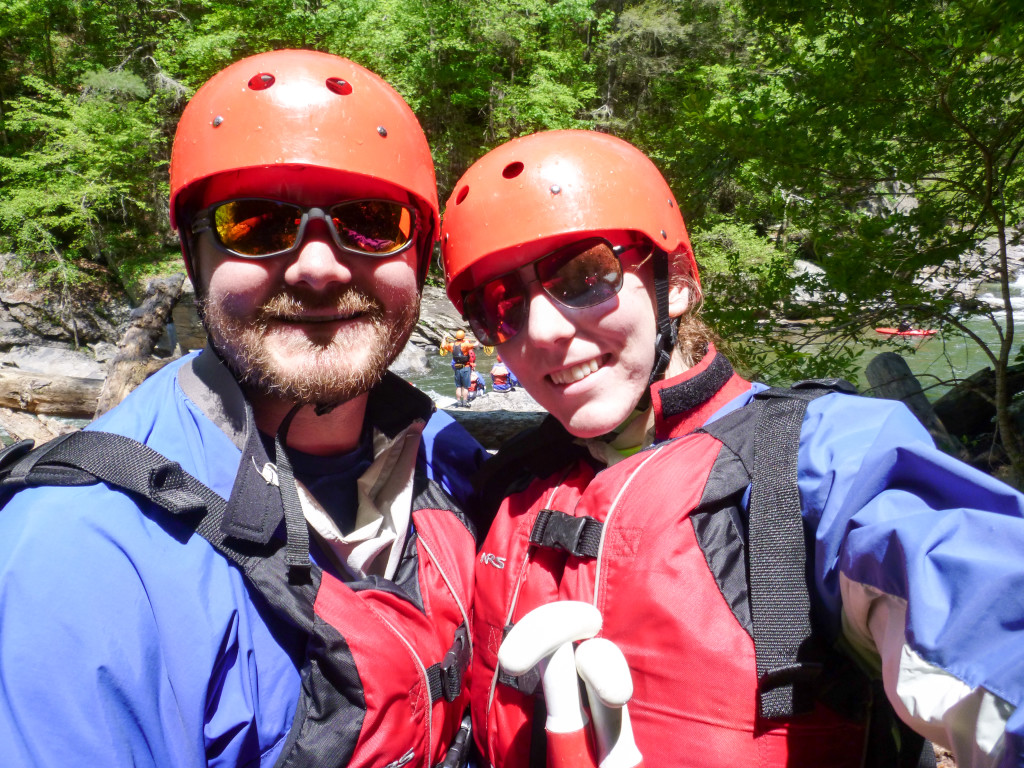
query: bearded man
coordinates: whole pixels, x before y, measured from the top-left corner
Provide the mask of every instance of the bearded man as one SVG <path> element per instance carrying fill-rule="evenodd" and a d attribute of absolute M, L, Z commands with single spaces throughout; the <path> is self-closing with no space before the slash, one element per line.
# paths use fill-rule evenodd
<path fill-rule="evenodd" d="M 438 205 L 431 154 L 414 114 L 389 84 L 351 61 L 311 51 L 278 51 L 243 59 L 214 76 L 189 103 L 178 126 L 172 155 L 170 209 L 208 333 L 208 348 L 165 367 L 86 431 L 134 438 L 173 463 L 170 474 L 207 501 L 202 510 L 165 500 L 163 480 L 132 494 L 116 484 L 31 487 L 17 492 L 0 513 L 0 733 L 5 765 L 149 765 L 153 766 L 320 765 L 433 766 L 442 760 L 459 731 L 467 701 L 460 682 L 471 654 L 466 627 L 475 543 L 460 506 L 469 496 L 467 479 L 486 453 L 414 387 L 386 372 L 416 324 L 420 291 L 438 231 Z"/>

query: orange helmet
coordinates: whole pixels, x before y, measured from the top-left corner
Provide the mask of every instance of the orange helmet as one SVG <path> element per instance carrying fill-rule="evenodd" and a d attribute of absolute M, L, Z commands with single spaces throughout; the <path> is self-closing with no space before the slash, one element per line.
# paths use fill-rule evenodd
<path fill-rule="evenodd" d="M 463 340 L 465 337 L 465 333 L 464 331 L 460 329 L 455 332 L 455 336 L 456 340 Z"/>
<path fill-rule="evenodd" d="M 170 164 L 170 226 L 187 229 L 187 206 L 204 181 L 219 174 L 243 170 L 310 167 L 383 181 L 409 193 L 420 212 L 426 236 L 420 251 L 420 274 L 424 275 L 440 224 L 433 160 L 424 133 L 410 107 L 392 87 L 374 73 L 349 60 L 326 53 L 306 50 L 280 50 L 252 56 L 226 67 L 200 88 L 186 107 L 177 127 Z M 181 234 L 187 266 L 191 269 L 186 233 Z"/>
<path fill-rule="evenodd" d="M 461 312 L 464 293 L 475 287 L 471 267 L 486 265 L 486 274 L 493 276 L 521 267 L 524 259 L 514 250 L 516 246 L 570 233 L 586 234 L 610 230 L 636 231 L 647 237 L 663 252 L 680 255 L 696 280 L 698 273 L 683 219 L 669 185 L 651 161 L 635 146 L 609 135 L 591 131 L 563 130 L 535 134 L 510 141 L 477 160 L 457 183 L 446 205 L 441 241 L 448 297 Z"/>

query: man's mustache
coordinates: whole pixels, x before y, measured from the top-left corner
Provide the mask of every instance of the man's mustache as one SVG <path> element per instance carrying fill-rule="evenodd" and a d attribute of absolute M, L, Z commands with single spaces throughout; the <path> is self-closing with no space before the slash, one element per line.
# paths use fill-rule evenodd
<path fill-rule="evenodd" d="M 268 299 L 259 310 L 258 320 L 264 322 L 275 319 L 298 318 L 309 312 L 328 312 L 344 315 L 365 314 L 380 318 L 384 313 L 383 306 L 377 301 L 356 288 L 349 288 L 342 291 L 326 295 L 321 292 L 305 292 L 293 288 L 281 292 Z"/>

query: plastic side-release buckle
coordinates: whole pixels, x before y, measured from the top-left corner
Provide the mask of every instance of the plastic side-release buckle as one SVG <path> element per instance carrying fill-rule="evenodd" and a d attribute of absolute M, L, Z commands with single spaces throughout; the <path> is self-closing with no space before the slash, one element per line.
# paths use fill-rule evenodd
<path fill-rule="evenodd" d="M 530 534 L 530 544 L 559 549 L 578 557 L 597 557 L 603 524 L 594 518 L 586 516 L 576 517 L 557 510 L 543 509 L 539 512 Z"/>
<path fill-rule="evenodd" d="M 528 696 L 534 696 L 540 694 L 542 687 L 542 678 L 538 664 L 519 676 L 509 674 L 498 666 L 498 682 Z M 503 641 L 511 630 L 514 624 L 507 624 L 503 631 Z"/>
<path fill-rule="evenodd" d="M 463 690 L 462 682 L 469 665 L 470 657 L 470 647 L 467 626 L 463 624 L 457 628 L 452 646 L 446 653 L 441 662 L 433 665 L 427 670 L 431 699 L 432 703 L 443 697 L 447 702 L 452 702 L 459 697 Z"/>

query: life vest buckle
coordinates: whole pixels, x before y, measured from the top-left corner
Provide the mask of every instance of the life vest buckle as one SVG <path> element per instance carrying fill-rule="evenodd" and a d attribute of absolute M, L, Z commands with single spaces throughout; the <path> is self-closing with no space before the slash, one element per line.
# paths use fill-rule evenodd
<path fill-rule="evenodd" d="M 465 672 L 468 668 L 470 657 L 470 648 L 466 624 L 461 624 L 456 631 L 452 647 L 446 653 L 441 663 L 441 691 L 446 701 L 453 702 L 462 693 L 462 680 Z"/>
<path fill-rule="evenodd" d="M 597 557 L 603 524 L 594 518 L 587 516 L 577 517 L 557 510 L 543 509 L 539 512 L 530 534 L 530 544 L 563 550 L 576 557 Z"/>

